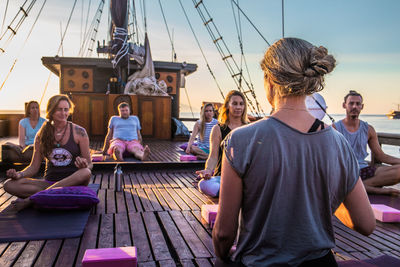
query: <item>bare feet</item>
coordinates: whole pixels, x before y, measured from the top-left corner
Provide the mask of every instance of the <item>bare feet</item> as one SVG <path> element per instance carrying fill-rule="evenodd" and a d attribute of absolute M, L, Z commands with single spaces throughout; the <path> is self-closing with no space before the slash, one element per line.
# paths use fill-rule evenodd
<path fill-rule="evenodd" d="M 149 149 L 148 145 L 146 145 L 143 151 L 142 161 L 147 160 L 150 154 L 150 147 Z"/>
<path fill-rule="evenodd" d="M 10 205 L 5 208 L 2 212 L 2 214 L 15 214 L 24 209 L 32 205 L 33 204 L 29 198 L 25 198 L 25 199 L 18 198 L 18 199 L 11 202 Z"/>
<path fill-rule="evenodd" d="M 394 189 L 396 188 L 386 187 L 374 187 L 366 185 L 365 184 L 366 191 L 371 194 L 389 195 L 395 196 L 399 197 L 400 195 L 400 190 Z"/>
<path fill-rule="evenodd" d="M 122 154 L 123 154 L 122 151 L 121 151 L 117 148 L 115 148 L 114 151 L 113 156 L 114 160 L 121 162 L 124 161 Z"/>

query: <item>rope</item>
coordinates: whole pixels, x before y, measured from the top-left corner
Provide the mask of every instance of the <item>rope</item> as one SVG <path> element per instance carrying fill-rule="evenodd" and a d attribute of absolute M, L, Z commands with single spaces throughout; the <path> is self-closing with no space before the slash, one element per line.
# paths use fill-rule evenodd
<path fill-rule="evenodd" d="M 258 29 L 254 24 L 243 11 L 235 1 L 236 0 L 231 0 L 237 7 L 240 12 L 241 12 L 251 25 L 256 31 L 260 36 L 267 44 L 269 47 L 270 45 L 270 44 L 267 40 L 261 33 Z"/>
<path fill-rule="evenodd" d="M 166 19 L 161 2 L 161 0 L 158 0 L 161 11 L 163 18 L 167 31 L 169 39 L 171 44 L 172 52 L 173 56 L 172 54 L 172 60 L 173 62 L 175 57 L 176 59 L 176 54 L 173 41 L 170 33 L 168 25 Z"/>
<path fill-rule="evenodd" d="M 88 23 L 89 15 L 91 4 L 91 0 L 89 0 L 89 2 L 87 12 L 85 25 L 84 36 L 87 36 L 87 27 Z M 83 39 L 81 44 L 83 45 L 84 40 Z"/>
<path fill-rule="evenodd" d="M 29 32 L 18 53 L 16 58 L 13 63 L 6 77 L 0 87 L 0 91 L 1 91 L 9 77 L 13 70 L 18 60 L 18 59 L 22 52 L 35 26 L 40 16 L 45 5 L 47 1 L 48 0 L 44 0 L 44 1 L 36 17 L 34 22 L 31 27 Z"/>
<path fill-rule="evenodd" d="M 128 34 L 126 29 L 118 27 L 115 27 L 113 35 L 113 40 L 121 41 L 122 43 L 121 47 L 118 51 L 115 56 L 111 61 L 112 64 L 114 69 L 116 68 L 121 59 L 125 57 L 128 54 L 129 50 L 129 45 L 127 41 L 128 39 Z M 118 44 L 113 44 L 112 49 L 116 48 Z"/>
<path fill-rule="evenodd" d="M 147 33 L 147 22 L 146 9 L 145 0 L 143 0 L 143 13 L 144 25 L 145 33 Z"/>
<path fill-rule="evenodd" d="M 189 97 L 186 86 L 184 87 L 186 95 L 190 109 L 190 110 L 192 114 L 193 119 L 195 117 L 193 112 L 191 103 Z"/>
<path fill-rule="evenodd" d="M 2 25 L 0 33 L 3 32 L 5 22 L 8 9 L 9 1 L 10 0 L 7 0 L 6 5 L 6 6 L 3 19 Z"/>
<path fill-rule="evenodd" d="M 198 39 L 196 34 L 195 33 L 191 23 L 183 6 L 181 0 L 179 0 L 180 5 L 182 9 L 186 19 L 193 34 L 197 44 L 199 48 L 203 58 L 205 60 L 207 68 L 209 71 L 214 80 L 221 95 L 223 99 L 225 98 L 222 90 L 218 83 L 216 78 L 212 70 L 205 55 Z"/>
<path fill-rule="evenodd" d="M 139 44 L 139 33 L 138 28 L 137 17 L 136 8 L 135 1 L 133 1 L 132 8 L 132 12 L 134 20 L 134 26 L 136 29 L 136 43 Z"/>

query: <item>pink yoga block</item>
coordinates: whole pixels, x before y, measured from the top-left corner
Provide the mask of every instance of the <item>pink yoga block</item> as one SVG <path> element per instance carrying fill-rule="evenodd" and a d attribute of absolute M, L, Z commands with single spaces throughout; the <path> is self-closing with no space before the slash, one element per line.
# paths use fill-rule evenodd
<path fill-rule="evenodd" d="M 383 222 L 400 222 L 400 210 L 395 209 L 391 207 L 381 204 L 371 204 L 371 206 L 372 208 L 376 219 Z"/>
<path fill-rule="evenodd" d="M 197 157 L 193 155 L 181 155 L 180 157 L 180 161 L 193 161 L 197 160 Z"/>
<path fill-rule="evenodd" d="M 213 228 L 216 218 L 218 209 L 218 204 L 213 205 L 207 204 L 209 205 L 202 205 L 201 210 L 201 214 L 203 219 L 209 224 L 210 228 Z"/>
<path fill-rule="evenodd" d="M 115 248 L 111 248 L 89 249 L 86 250 L 82 261 L 82 267 L 133 267 L 137 267 L 137 252 L 136 247 L 119 247 Z"/>
<path fill-rule="evenodd" d="M 103 154 L 92 154 L 92 161 L 94 162 L 98 162 L 103 161 Z"/>

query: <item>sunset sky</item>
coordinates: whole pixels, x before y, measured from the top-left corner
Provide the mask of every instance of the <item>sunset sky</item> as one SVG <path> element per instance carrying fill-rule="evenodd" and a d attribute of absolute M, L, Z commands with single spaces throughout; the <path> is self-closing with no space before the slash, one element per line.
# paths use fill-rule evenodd
<path fill-rule="evenodd" d="M 285 36 L 302 38 L 316 45 L 323 45 L 334 55 L 338 63 L 337 67 L 326 79 L 326 86 L 322 94 L 325 98 L 330 113 L 344 113 L 341 104 L 344 96 L 350 89 L 359 91 L 365 98 L 364 114 L 384 114 L 400 105 L 400 1 L 394 0 L 341 0 L 333 1 L 309 0 L 305 1 L 285 0 L 284 5 L 285 16 L 284 27 Z M 31 100 L 40 100 L 46 83 L 49 72 L 41 63 L 41 56 L 55 56 L 60 43 L 61 30 L 65 28 L 75 0 L 48 0 L 34 29 L 31 36 L 22 50 L 20 50 L 44 0 L 38 0 L 16 35 L 0 56 L 0 85 L 3 83 L 14 61 L 18 57 L 15 67 L 0 93 L 0 110 L 21 110 L 24 102 Z M 174 43 L 178 62 L 198 63 L 198 71 L 187 77 L 186 86 L 194 111 L 198 111 L 201 101 L 223 101 L 209 73 L 184 16 L 178 0 L 161 0 L 170 30 L 173 34 Z M 282 0 L 239 0 L 240 6 L 271 44 L 282 37 Z M 244 50 L 252 81 L 256 89 L 257 98 L 265 111 L 269 111 L 263 87 L 263 76 L 259 64 L 267 45 L 241 15 Z M 212 69 L 225 93 L 235 87 L 191 0 L 181 0 L 188 14 Z M 160 9 L 158 0 L 146 0 L 145 4 L 148 30 L 153 60 L 171 61 L 171 47 Z M 239 63 L 239 45 L 232 11 L 231 0 L 203 0 L 220 32 Z M 75 10 L 59 55 L 74 57 L 78 55 L 82 34 L 85 24 L 89 0 L 77 0 Z M 3 24 L 5 6 L 7 1 L 0 1 L 0 29 L 2 34 L 24 1 L 20 0 L 9 1 L 8 11 Z M 106 2 L 97 40 L 106 39 L 109 19 L 109 1 Z M 50 96 L 59 92 L 58 76 L 52 75 L 42 108 Z M 139 23 L 142 28 L 138 36 L 143 37 L 142 1 L 136 1 Z M 189 111 L 186 95 L 183 90 L 181 98 L 181 111 Z M 89 18 L 90 23 L 100 1 L 92 0 Z M 1 49 L 5 43 L 3 38 L 0 42 Z"/>

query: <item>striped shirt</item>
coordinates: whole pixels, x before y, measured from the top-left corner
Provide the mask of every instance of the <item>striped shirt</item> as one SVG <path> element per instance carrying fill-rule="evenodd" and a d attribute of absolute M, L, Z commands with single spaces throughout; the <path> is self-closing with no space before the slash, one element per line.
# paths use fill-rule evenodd
<path fill-rule="evenodd" d="M 206 122 L 204 127 L 205 127 L 204 135 L 204 139 L 202 141 L 200 138 L 200 134 L 199 132 L 198 139 L 198 146 L 201 148 L 209 149 L 210 145 L 210 137 L 211 131 L 214 125 L 216 125 L 218 122 L 219 121 L 214 118 L 210 121 L 212 122 Z M 201 125 L 201 121 L 199 120 L 196 122 L 200 124 L 198 125 Z M 201 128 L 200 131 L 201 133 Z"/>

